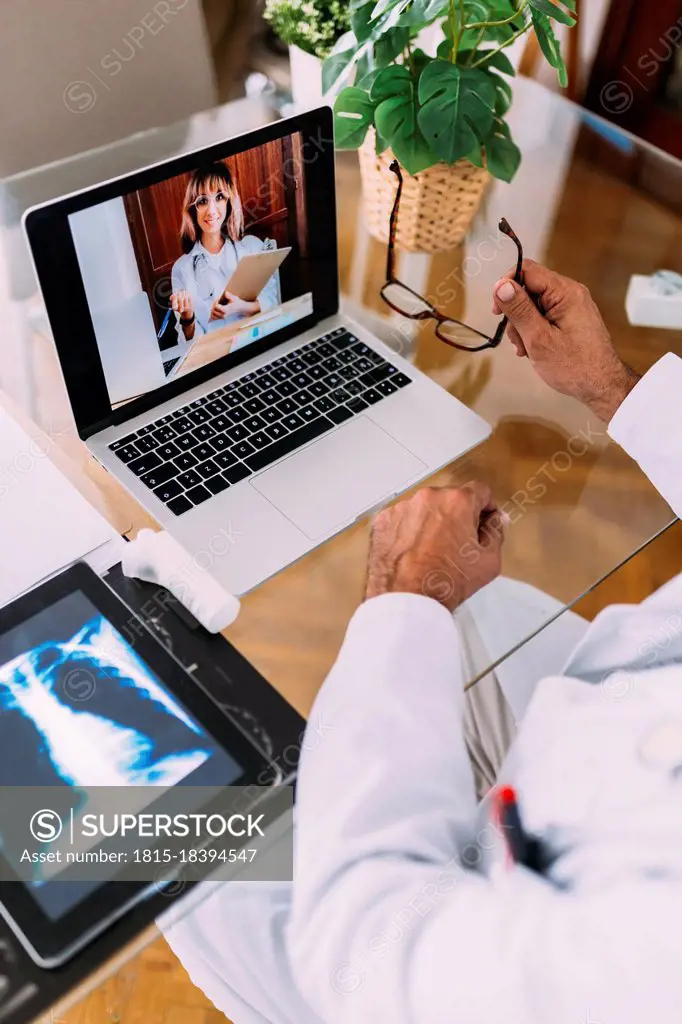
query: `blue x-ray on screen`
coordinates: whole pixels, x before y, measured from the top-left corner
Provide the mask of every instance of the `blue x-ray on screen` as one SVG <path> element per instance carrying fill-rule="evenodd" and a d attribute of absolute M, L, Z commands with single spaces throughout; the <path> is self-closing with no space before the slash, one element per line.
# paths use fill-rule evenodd
<path fill-rule="evenodd" d="M 202 772 L 202 783 L 227 785 L 241 772 L 232 759 L 230 772 L 220 747 L 164 686 L 129 643 L 83 594 L 74 592 L 0 638 L 0 785 L 63 785 L 81 787 L 130 785 L 167 787 L 181 782 L 212 758 L 220 760 L 220 768 L 211 780 Z"/>
<path fill-rule="evenodd" d="M 209 735 L 138 655 L 131 644 L 81 592 L 75 592 L 0 636 L 0 786 L 69 786 L 83 792 L 84 811 L 89 788 L 116 786 L 172 787 L 176 785 L 229 786 L 242 774 L 242 767 Z M 34 897 L 54 920 L 97 887 L 91 883 L 63 884 L 37 879 L 31 888 Z"/>

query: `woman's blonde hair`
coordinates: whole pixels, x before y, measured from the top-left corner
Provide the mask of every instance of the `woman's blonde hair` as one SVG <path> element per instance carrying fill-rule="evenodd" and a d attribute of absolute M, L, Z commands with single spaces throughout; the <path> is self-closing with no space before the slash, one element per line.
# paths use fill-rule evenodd
<path fill-rule="evenodd" d="M 221 226 L 221 232 L 224 238 L 234 241 L 240 240 L 244 233 L 244 220 L 241 200 L 228 167 L 222 162 L 216 162 L 199 168 L 192 173 L 185 193 L 180 234 L 183 250 L 187 253 L 201 236 L 196 214 L 195 201 L 200 195 L 220 191 L 225 192 L 229 199 L 227 214 Z"/>

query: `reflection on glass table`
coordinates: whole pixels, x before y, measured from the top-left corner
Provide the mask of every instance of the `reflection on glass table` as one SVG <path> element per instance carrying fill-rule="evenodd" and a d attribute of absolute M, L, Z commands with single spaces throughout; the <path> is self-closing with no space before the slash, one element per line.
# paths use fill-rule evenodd
<path fill-rule="evenodd" d="M 343 284 L 368 324 L 495 427 L 491 439 L 437 478 L 439 484 L 478 477 L 487 481 L 510 518 L 503 564 L 504 577 L 534 586 L 554 600 L 547 603 L 533 596 L 526 627 L 509 625 L 490 663 L 524 641 L 558 611 L 567 608 L 670 524 L 673 514 L 636 466 L 607 438 L 606 427 L 575 402 L 554 393 L 535 376 L 527 360 L 517 359 L 511 344 L 475 355 L 451 350 L 437 339 L 432 322 L 420 326 L 386 310 L 378 294 L 384 282 L 382 244 L 362 231 L 362 210 L 352 183 L 356 173 L 352 160 L 340 159 L 341 221 L 359 226 L 342 254 Z M 631 274 L 649 274 L 662 267 L 679 268 L 676 260 L 682 222 L 667 199 L 682 182 L 682 165 L 531 83 L 520 79 L 512 117 L 525 159 L 512 186 L 494 182 L 466 242 L 458 251 L 434 256 L 401 254 L 396 275 L 451 317 L 494 333 L 491 297 L 494 284 L 514 263 L 497 229 L 499 218 L 506 215 L 523 241 L 525 254 L 587 284 L 600 307 L 621 357 L 642 373 L 667 351 L 680 349 L 675 332 L 630 327 L 623 307 Z"/>

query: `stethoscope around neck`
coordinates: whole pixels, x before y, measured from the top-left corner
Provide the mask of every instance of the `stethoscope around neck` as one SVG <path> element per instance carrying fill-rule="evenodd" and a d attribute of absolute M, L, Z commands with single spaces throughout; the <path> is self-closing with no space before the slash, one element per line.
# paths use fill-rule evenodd
<path fill-rule="evenodd" d="M 211 286 L 210 290 L 203 291 L 199 288 L 200 282 L 210 268 L 210 262 L 207 255 L 203 250 L 194 254 L 192 258 L 192 271 L 202 298 L 207 301 L 215 298 L 215 288 Z M 233 248 L 236 262 L 239 262 L 239 258 L 234 240 L 229 237 L 225 240 L 230 242 Z"/>

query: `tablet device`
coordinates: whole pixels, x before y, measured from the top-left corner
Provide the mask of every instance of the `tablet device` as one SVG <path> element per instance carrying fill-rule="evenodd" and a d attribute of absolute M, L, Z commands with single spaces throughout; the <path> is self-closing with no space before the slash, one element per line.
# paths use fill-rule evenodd
<path fill-rule="evenodd" d="M 80 795 L 92 786 L 142 787 L 136 792 L 123 791 L 138 800 L 152 800 L 143 809 L 160 806 L 165 794 L 193 801 L 209 787 L 247 786 L 267 777 L 267 763 L 250 742 L 106 584 L 82 562 L 0 610 L 0 787 L 41 787 L 55 787 L 54 794 Z M 31 957 L 42 967 L 59 966 L 124 913 L 134 903 L 160 890 L 148 881 L 129 881 L 120 867 L 107 864 L 102 878 L 72 881 L 65 869 L 52 867 L 37 880 L 20 880 L 15 841 L 3 816 L 0 828 L 0 912 Z M 0 789 L 0 798 L 7 803 L 9 791 Z"/>
<path fill-rule="evenodd" d="M 229 292 L 246 301 L 254 301 L 263 289 L 272 275 L 276 272 L 291 251 L 291 247 L 284 247 L 280 249 L 267 250 L 257 253 L 247 254 L 240 259 L 238 264 L 225 286 L 224 292 Z"/>

